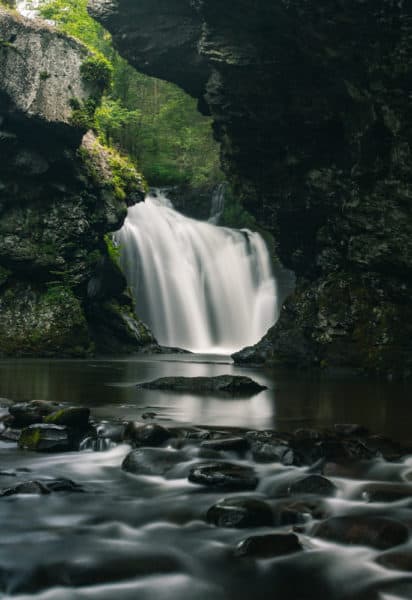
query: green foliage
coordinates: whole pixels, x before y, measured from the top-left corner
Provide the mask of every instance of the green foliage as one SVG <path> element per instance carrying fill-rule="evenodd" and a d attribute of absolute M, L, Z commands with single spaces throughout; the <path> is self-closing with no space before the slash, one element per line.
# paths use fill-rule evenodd
<path fill-rule="evenodd" d="M 90 98 L 84 102 L 80 102 L 77 98 L 70 98 L 70 106 L 72 109 L 70 120 L 71 124 L 84 130 L 93 129 L 95 122 L 96 99 Z"/>
<path fill-rule="evenodd" d="M 110 34 L 87 14 L 87 0 L 45 0 L 39 11 L 43 17 L 55 21 L 61 30 L 83 42 L 95 54 L 94 58 L 86 59 L 82 67 L 83 74 L 88 81 L 107 85 L 111 77 L 112 86 L 105 96 L 93 120 L 85 107 L 74 108 L 73 121 L 81 126 L 93 126 L 104 144 L 118 148 L 122 154 L 127 154 L 140 168 L 151 185 L 169 185 L 183 183 L 195 186 L 212 185 L 224 179 L 219 166 L 219 148 L 213 138 L 210 119 L 203 116 L 197 111 L 196 101 L 172 84 L 138 73 L 113 50 Z"/>
<path fill-rule="evenodd" d="M 102 91 L 110 86 L 112 76 L 113 68 L 112 64 L 102 54 L 98 53 L 88 57 L 83 62 L 80 69 L 83 79 L 89 83 L 96 86 Z"/>
<path fill-rule="evenodd" d="M 44 81 L 50 78 L 52 76 L 46 71 L 41 71 L 40 74 L 40 80 Z"/>
<path fill-rule="evenodd" d="M 117 265 L 121 264 L 120 263 L 120 246 L 115 244 L 112 235 L 108 234 L 105 234 L 104 239 L 108 252 L 110 259 Z"/>

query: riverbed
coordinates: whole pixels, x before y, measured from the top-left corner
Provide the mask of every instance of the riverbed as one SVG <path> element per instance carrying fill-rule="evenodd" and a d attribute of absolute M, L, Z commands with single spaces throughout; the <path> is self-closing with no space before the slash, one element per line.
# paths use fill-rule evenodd
<path fill-rule="evenodd" d="M 2 441 L 0 482 L 3 489 L 26 479 L 46 481 L 55 478 L 69 478 L 82 487 L 82 493 L 64 492 L 41 495 L 21 494 L 0 498 L 2 533 L 0 540 L 0 585 L 5 598 L 48 600 L 106 599 L 173 600 L 308 600 L 406 600 L 412 598 L 411 570 L 382 566 L 381 557 L 399 551 L 409 561 L 412 549 L 408 540 L 392 549 L 337 543 L 312 534 L 312 525 L 329 517 L 368 515 L 393 519 L 410 528 L 412 521 L 412 501 L 406 496 L 391 502 L 365 502 L 364 491 L 372 482 L 407 485 L 412 479 L 412 457 L 405 455 L 388 461 L 380 457 L 353 465 L 350 471 L 329 470 L 327 477 L 337 491 L 329 497 L 311 496 L 319 511 L 305 516 L 301 526 L 279 525 L 239 528 L 214 526 L 206 517 L 209 509 L 223 498 L 242 496 L 267 502 L 275 514 L 292 484 L 314 471 L 307 466 L 255 462 L 248 454 L 220 450 L 217 458 L 254 468 L 259 481 L 255 490 L 238 493 L 206 489 L 187 480 L 188 469 L 199 461 L 198 443 L 183 447 L 187 458 L 166 475 L 133 475 L 120 468 L 131 447 L 127 443 L 109 444 L 100 451 L 88 450 L 55 454 L 38 454 L 17 449 L 15 443 Z M 411 437 L 411 388 L 409 384 L 348 379 L 342 375 L 327 379 L 312 375 L 235 367 L 227 357 L 180 355 L 80 360 L 4 360 L 0 362 L 0 396 L 15 401 L 42 399 L 89 406 L 95 420 L 155 422 L 167 427 L 197 427 L 224 433 L 270 429 L 290 433 L 298 429 L 332 428 L 337 423 L 359 423 L 376 432 L 406 443 Z M 238 399 L 136 389 L 136 384 L 165 376 L 212 376 L 223 374 L 247 375 L 268 388 L 251 398 Z M 293 532 L 299 537 L 300 551 L 265 559 L 236 556 L 235 549 L 248 536 Z M 164 447 L 171 455 L 181 447 L 174 442 Z M 307 502 L 307 497 L 298 497 L 299 502 Z"/>

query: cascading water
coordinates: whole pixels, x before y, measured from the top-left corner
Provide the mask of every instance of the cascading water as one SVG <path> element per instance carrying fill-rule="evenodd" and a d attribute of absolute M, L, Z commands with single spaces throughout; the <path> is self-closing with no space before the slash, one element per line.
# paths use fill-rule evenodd
<path fill-rule="evenodd" d="M 146 196 L 145 201 L 130 208 L 124 226 L 115 236 L 121 248 L 121 263 L 136 302 L 136 312 L 151 328 L 158 341 L 163 345 L 184 348 L 195 352 L 227 354 L 257 342 L 275 321 L 277 314 L 277 302 L 276 283 L 272 275 L 270 257 L 264 241 L 259 234 L 246 230 L 238 231 L 185 217 L 174 210 L 169 200 L 162 193 Z"/>

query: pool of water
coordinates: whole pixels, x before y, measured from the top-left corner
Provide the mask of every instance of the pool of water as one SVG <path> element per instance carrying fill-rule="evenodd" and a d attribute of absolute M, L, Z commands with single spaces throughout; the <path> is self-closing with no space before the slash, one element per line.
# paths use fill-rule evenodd
<path fill-rule="evenodd" d="M 412 383 L 355 379 L 343 376 L 323 377 L 316 374 L 279 371 L 239 367 L 232 364 L 230 357 L 189 355 L 143 356 L 86 360 L 0 360 L 0 396 L 16 400 L 44 399 L 77 404 L 85 404 L 100 416 L 139 419 L 144 412 L 156 412 L 159 419 L 180 421 L 202 425 L 219 425 L 260 429 L 271 428 L 289 431 L 302 426 L 330 426 L 336 423 L 359 423 L 375 431 L 401 441 L 412 440 Z M 223 374 L 247 375 L 269 388 L 251 398 L 233 399 L 137 389 L 136 384 L 165 376 L 213 376 Z"/>

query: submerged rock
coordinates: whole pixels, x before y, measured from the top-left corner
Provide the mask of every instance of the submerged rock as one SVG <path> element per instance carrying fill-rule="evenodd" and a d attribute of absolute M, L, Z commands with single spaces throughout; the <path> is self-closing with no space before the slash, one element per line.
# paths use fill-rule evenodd
<path fill-rule="evenodd" d="M 223 394 L 235 396 L 244 395 L 252 395 L 268 388 L 259 384 L 248 377 L 242 376 L 222 375 L 214 377 L 165 377 L 149 382 L 138 384 L 138 388 L 154 390 L 165 390 L 179 392 L 189 392 L 201 394 L 208 393 L 219 394 Z"/>
<path fill-rule="evenodd" d="M 412 485 L 380 482 L 378 483 L 370 483 L 365 485 L 360 491 L 361 498 L 368 502 L 395 502 L 401 500 L 409 499 L 412 500 Z"/>
<path fill-rule="evenodd" d="M 46 481 L 33 480 L 22 482 L 11 488 L 4 489 L 0 492 L 0 496 L 6 497 L 20 494 L 41 495 L 49 494 L 53 492 L 64 492 L 68 491 L 73 492 L 79 492 L 83 491 L 82 487 L 69 479 L 56 479 L 54 480 L 44 480 Z"/>
<path fill-rule="evenodd" d="M 255 489 L 258 483 L 258 479 L 254 470 L 250 467 L 227 462 L 217 462 L 210 462 L 200 463 L 191 468 L 188 478 L 190 482 L 208 487 L 214 489 L 233 491 L 240 490 Z"/>
<path fill-rule="evenodd" d="M 234 555 L 238 557 L 249 557 L 261 559 L 276 557 L 302 551 L 303 548 L 296 534 L 291 533 L 289 534 L 272 534 L 260 536 L 252 536 L 241 541 L 235 548 Z"/>
<path fill-rule="evenodd" d="M 243 437 L 228 437 L 226 438 L 219 438 L 210 440 L 206 440 L 201 442 L 201 448 L 208 450 L 215 450 L 244 452 L 249 448 L 249 444 L 247 440 Z"/>
<path fill-rule="evenodd" d="M 273 513 L 269 504 L 262 500 L 248 497 L 231 497 L 233 498 L 222 499 L 208 510 L 206 517 L 208 522 L 219 527 L 240 528 L 257 527 L 272 526 L 274 521 Z"/>
<path fill-rule="evenodd" d="M 142 425 L 139 423 L 133 422 L 129 422 L 125 431 L 125 439 L 129 439 L 137 446 L 160 446 L 173 436 L 171 432 L 163 426 L 153 423 Z"/>
<path fill-rule="evenodd" d="M 63 426 L 44 424 L 35 424 L 23 429 L 20 435 L 18 442 L 19 447 L 30 450 L 40 452 L 57 452 L 68 451 L 72 449 L 72 443 L 69 436 L 69 432 L 67 428 Z"/>
<path fill-rule="evenodd" d="M 138 475 L 157 475 L 164 476 L 178 464 L 187 460 L 187 456 L 182 452 L 168 449 L 158 448 L 144 448 L 131 451 L 124 459 L 122 465 L 122 469 L 128 472 Z"/>
<path fill-rule="evenodd" d="M 293 482 L 289 488 L 289 492 L 291 495 L 304 494 L 314 494 L 320 496 L 331 496 L 335 494 L 338 488 L 328 479 L 320 475 L 313 474 Z"/>
<path fill-rule="evenodd" d="M 400 521 L 384 517 L 377 517 L 365 515 L 347 516 L 332 517 L 314 526 L 311 533 L 316 536 L 327 540 L 345 544 L 353 544 L 370 546 L 382 550 L 405 543 L 409 537 L 408 527 Z"/>

